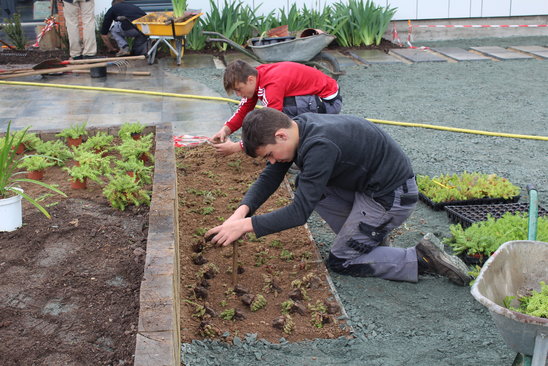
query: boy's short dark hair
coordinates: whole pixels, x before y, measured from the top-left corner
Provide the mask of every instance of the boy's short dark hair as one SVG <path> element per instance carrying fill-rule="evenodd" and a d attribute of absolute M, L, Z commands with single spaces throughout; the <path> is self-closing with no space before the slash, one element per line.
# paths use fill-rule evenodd
<path fill-rule="evenodd" d="M 269 108 L 262 108 L 257 110 L 252 111 L 244 118 L 242 128 L 242 140 L 245 151 L 246 154 L 254 158 L 257 156 L 256 150 L 261 146 L 276 143 L 275 135 L 278 130 L 282 128 L 287 128 L 291 127 L 291 119 L 283 113 L 275 109 Z"/>
<path fill-rule="evenodd" d="M 244 61 L 238 59 L 228 64 L 224 72 L 223 81 L 225 90 L 229 95 L 233 90 L 237 83 L 246 83 L 249 76 L 257 76 L 258 72 L 255 68 Z"/>

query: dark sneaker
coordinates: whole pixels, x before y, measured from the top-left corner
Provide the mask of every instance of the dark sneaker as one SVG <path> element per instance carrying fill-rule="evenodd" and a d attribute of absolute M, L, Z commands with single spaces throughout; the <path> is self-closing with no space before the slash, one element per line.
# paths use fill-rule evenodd
<path fill-rule="evenodd" d="M 446 277 L 455 284 L 462 286 L 468 285 L 472 278 L 468 274 L 468 268 L 464 262 L 457 257 L 447 254 L 439 241 L 434 235 L 429 233 L 415 246 L 419 267 L 419 273 L 432 273 L 441 275 Z"/>

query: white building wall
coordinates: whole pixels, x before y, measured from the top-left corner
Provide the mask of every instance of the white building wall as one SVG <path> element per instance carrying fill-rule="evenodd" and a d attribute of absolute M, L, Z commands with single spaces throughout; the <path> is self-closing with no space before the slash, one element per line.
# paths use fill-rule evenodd
<path fill-rule="evenodd" d="M 499 17 L 536 15 L 548 15 L 548 0 L 372 0 L 377 4 L 383 6 L 389 6 L 397 9 L 393 20 L 404 20 L 460 18 Z M 267 14 L 273 10 L 283 8 L 287 11 L 294 2 L 301 9 L 305 4 L 309 8 L 317 9 L 330 4 L 344 0 L 297 0 L 293 1 L 285 0 L 276 1 L 264 0 L 242 0 L 242 2 L 254 8 L 260 5 L 258 13 Z M 209 0 L 188 0 L 188 9 L 201 9 L 206 13 L 210 11 Z M 96 0 L 96 14 L 107 10 L 110 6 L 111 0 Z M 224 4 L 224 0 L 214 0 L 219 8 Z"/>

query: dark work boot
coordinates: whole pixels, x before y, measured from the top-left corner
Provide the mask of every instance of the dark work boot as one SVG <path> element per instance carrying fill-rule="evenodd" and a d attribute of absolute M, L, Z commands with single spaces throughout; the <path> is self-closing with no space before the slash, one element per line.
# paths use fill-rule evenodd
<path fill-rule="evenodd" d="M 443 249 L 442 245 L 439 241 L 433 234 L 429 233 L 415 246 L 420 274 L 425 273 L 438 274 L 446 277 L 455 284 L 462 286 L 468 285 L 472 278 L 468 273 L 468 268 L 464 262 L 457 257 L 447 254 Z"/>

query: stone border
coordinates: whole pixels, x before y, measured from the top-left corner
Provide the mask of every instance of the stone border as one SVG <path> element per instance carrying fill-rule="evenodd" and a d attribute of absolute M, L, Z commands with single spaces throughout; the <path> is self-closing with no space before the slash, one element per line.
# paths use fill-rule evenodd
<path fill-rule="evenodd" d="M 152 199 L 149 214 L 149 226 L 144 273 L 140 291 L 140 306 L 138 330 L 136 344 L 134 365 L 142 366 L 146 365 L 155 366 L 180 366 L 180 322 L 179 277 L 178 222 L 176 172 L 172 127 L 170 123 L 164 123 L 156 126 L 156 141 L 155 164 Z"/>

